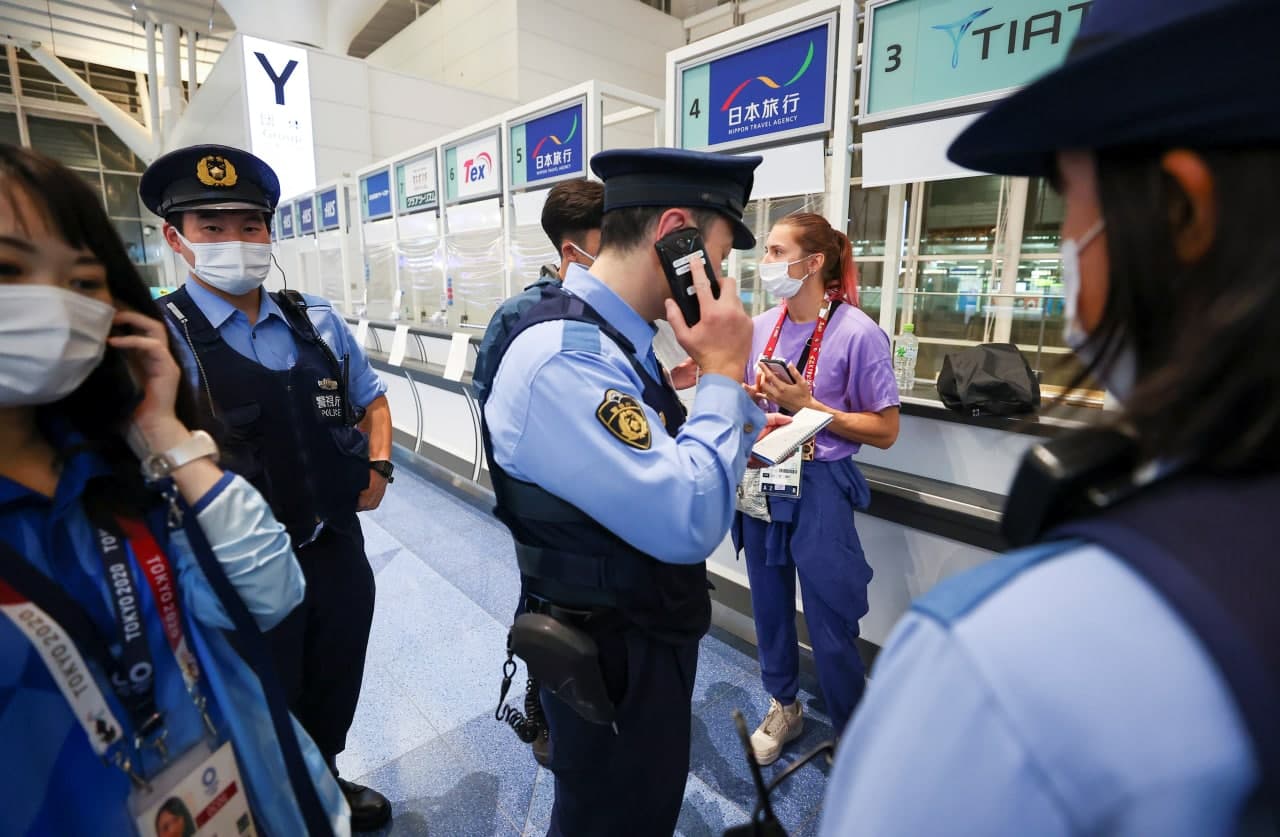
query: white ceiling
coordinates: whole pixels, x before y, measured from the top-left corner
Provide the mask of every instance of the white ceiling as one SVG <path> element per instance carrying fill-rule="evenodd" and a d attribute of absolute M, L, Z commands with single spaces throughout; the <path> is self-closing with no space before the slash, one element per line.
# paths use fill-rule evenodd
<path fill-rule="evenodd" d="M 155 23 L 177 23 L 185 31 L 195 31 L 198 36 L 198 75 L 202 80 L 219 56 L 236 27 L 217 0 L 21 0 L 0 0 L 0 33 L 22 41 L 37 41 L 59 56 L 142 72 L 147 70 L 144 22 L 149 18 Z M 416 10 L 414 0 L 388 0 L 351 43 L 350 54 L 363 58 L 414 20 L 418 10 L 424 11 L 439 0 L 418 0 Z M 182 72 L 186 77 L 186 39 L 180 44 Z"/>

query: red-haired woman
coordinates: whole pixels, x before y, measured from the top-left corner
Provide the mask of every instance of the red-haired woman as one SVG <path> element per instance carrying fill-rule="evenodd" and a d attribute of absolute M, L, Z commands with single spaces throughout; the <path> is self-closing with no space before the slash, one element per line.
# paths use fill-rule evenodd
<path fill-rule="evenodd" d="M 798 572 L 804 610 L 824 698 L 837 734 L 843 729 L 864 689 L 864 668 L 857 651 L 858 621 L 867 611 L 867 586 L 871 576 L 854 524 L 854 510 L 867 507 L 869 488 L 851 458 L 864 443 L 886 449 L 897 439 L 899 424 L 899 397 L 893 374 L 889 341 L 877 324 L 857 307 L 857 272 L 848 238 L 815 213 L 795 213 L 781 220 L 771 230 L 759 269 L 762 285 L 780 304 L 755 318 L 752 368 L 747 369 L 747 384 L 774 409 L 791 415 L 804 407 L 832 414 L 833 420 L 808 447 L 783 465 L 800 471 L 766 489 L 768 520 L 739 513 L 734 532 L 746 555 L 764 687 L 771 697 L 769 712 L 751 738 L 757 759 L 765 765 L 774 762 L 787 742 L 800 735 L 803 721 L 798 692 L 799 653 L 795 621 L 795 591 Z M 766 358 L 786 361 L 790 379 L 759 361 Z"/>

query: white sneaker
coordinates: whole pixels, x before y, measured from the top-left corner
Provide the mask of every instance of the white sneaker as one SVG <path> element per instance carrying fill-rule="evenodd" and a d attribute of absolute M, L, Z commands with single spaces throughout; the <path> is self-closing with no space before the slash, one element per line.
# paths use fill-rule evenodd
<path fill-rule="evenodd" d="M 779 757 L 785 744 L 797 738 L 803 732 L 803 712 L 798 700 L 786 708 L 777 700 L 771 698 L 770 708 L 764 720 L 750 738 L 756 761 L 763 766 L 771 764 Z"/>

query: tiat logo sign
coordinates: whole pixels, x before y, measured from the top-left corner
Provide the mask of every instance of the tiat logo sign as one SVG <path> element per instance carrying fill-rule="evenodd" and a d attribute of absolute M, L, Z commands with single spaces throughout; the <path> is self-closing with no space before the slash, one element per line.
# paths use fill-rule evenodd
<path fill-rule="evenodd" d="M 473 158 L 466 160 L 463 165 L 463 183 L 478 184 L 485 180 L 491 175 L 493 168 L 493 160 L 489 152 L 481 152 Z"/>

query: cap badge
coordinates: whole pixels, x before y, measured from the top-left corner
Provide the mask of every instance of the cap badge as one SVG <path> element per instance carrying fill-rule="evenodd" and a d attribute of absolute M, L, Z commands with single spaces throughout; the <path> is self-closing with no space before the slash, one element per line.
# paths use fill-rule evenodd
<path fill-rule="evenodd" d="M 232 187 L 236 185 L 238 178 L 236 170 L 232 163 L 224 157 L 215 155 L 203 157 L 199 162 L 197 168 L 197 177 L 203 185 L 211 187 Z"/>

